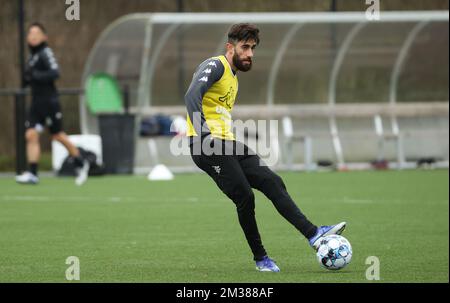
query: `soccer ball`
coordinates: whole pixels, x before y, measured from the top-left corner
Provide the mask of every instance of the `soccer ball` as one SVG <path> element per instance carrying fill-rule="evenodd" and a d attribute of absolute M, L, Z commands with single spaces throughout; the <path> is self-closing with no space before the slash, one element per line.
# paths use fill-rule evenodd
<path fill-rule="evenodd" d="M 352 256 L 352 249 L 351 245 L 347 239 L 339 235 L 330 235 L 324 237 L 320 242 L 316 255 L 318 261 L 321 265 L 323 267 L 330 270 L 338 270 L 343 268 L 350 263 Z"/>

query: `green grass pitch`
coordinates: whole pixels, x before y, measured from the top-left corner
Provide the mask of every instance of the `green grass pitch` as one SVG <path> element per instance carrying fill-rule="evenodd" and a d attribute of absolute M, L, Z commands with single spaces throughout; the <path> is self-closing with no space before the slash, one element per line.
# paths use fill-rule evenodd
<path fill-rule="evenodd" d="M 77 256 L 80 261 L 81 282 L 366 282 L 367 256 L 377 256 L 380 261 L 380 282 L 449 282 L 449 219 L 448 170 L 406 171 L 323 173 L 281 173 L 291 195 L 305 214 L 316 224 L 329 224 L 344 220 L 349 223 L 343 235 L 353 244 L 352 264 L 340 271 L 332 272 L 321 268 L 306 240 L 278 214 L 272 204 L 260 192 L 256 193 L 256 214 L 265 247 L 281 268 L 281 273 L 260 273 L 255 270 L 250 251 L 238 224 L 234 206 L 205 174 L 177 175 L 173 182 L 152 182 L 138 176 L 99 177 L 89 179 L 87 184 L 80 188 L 75 186 L 72 178 L 43 178 L 38 186 L 19 186 L 10 178 L 0 178 L 0 282 L 65 282 L 66 260 L 67 256 Z"/>

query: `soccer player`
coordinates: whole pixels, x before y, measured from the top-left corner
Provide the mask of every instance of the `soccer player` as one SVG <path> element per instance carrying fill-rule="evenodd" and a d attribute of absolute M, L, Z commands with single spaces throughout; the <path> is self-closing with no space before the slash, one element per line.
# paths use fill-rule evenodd
<path fill-rule="evenodd" d="M 29 170 L 16 177 L 17 182 L 23 184 L 36 184 L 39 182 L 38 173 L 38 164 L 40 156 L 40 151 L 39 134 L 45 125 L 48 127 L 53 139 L 58 141 L 64 145 L 73 159 L 77 176 L 75 181 L 77 185 L 83 184 L 87 179 L 89 168 L 89 162 L 83 158 L 78 148 L 73 145 L 66 134 L 62 129 L 62 116 L 57 90 L 54 83 L 59 77 L 59 67 L 52 51 L 47 44 L 47 37 L 46 30 L 42 24 L 38 23 L 32 23 L 28 30 L 27 40 L 30 51 L 30 56 L 25 69 L 24 81 L 26 85 L 30 85 L 32 94 L 32 102 L 26 122 L 27 157 L 29 165 Z"/>
<path fill-rule="evenodd" d="M 303 236 L 307 238 L 311 246 L 316 250 L 322 237 L 333 234 L 341 234 L 347 224 L 343 222 L 335 225 L 318 227 L 309 221 L 297 206 L 290 196 L 282 179 L 264 164 L 260 158 L 244 144 L 236 140 L 231 130 L 231 113 L 236 97 L 238 89 L 237 71 L 246 72 L 251 69 L 255 50 L 260 41 L 259 36 L 259 29 L 254 25 L 246 23 L 232 25 L 228 33 L 228 40 L 225 55 L 209 58 L 200 64 L 193 75 L 192 81 L 185 95 L 185 102 L 187 109 L 188 136 L 190 141 L 190 153 L 195 164 L 212 178 L 225 195 L 229 197 L 236 206 L 239 222 L 253 254 L 253 258 L 256 263 L 256 269 L 260 271 L 279 272 L 279 268 L 274 261 L 268 255 L 262 243 L 255 217 L 255 198 L 252 188 L 259 190 L 273 203 L 278 212 L 300 232 Z"/>

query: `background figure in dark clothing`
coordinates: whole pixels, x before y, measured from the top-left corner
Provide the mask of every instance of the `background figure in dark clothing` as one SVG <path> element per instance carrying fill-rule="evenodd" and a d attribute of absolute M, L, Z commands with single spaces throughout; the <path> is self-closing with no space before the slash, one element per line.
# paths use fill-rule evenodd
<path fill-rule="evenodd" d="M 83 184 L 87 179 L 89 168 L 89 162 L 83 159 L 78 148 L 71 143 L 67 135 L 62 129 L 62 115 L 58 97 L 58 93 L 54 83 L 60 76 L 58 64 L 52 51 L 47 43 L 47 36 L 46 31 L 43 25 L 38 23 L 33 23 L 28 30 L 27 40 L 30 51 L 30 56 L 27 62 L 24 74 L 24 83 L 31 86 L 32 98 L 32 102 L 26 122 L 26 127 L 27 157 L 30 170 L 16 177 L 17 182 L 23 184 L 36 184 L 39 182 L 38 173 L 38 164 L 40 156 L 40 152 L 39 133 L 47 126 L 52 136 L 52 140 L 57 140 L 66 147 L 70 155 L 74 160 L 77 175 L 76 180 L 77 185 Z"/>

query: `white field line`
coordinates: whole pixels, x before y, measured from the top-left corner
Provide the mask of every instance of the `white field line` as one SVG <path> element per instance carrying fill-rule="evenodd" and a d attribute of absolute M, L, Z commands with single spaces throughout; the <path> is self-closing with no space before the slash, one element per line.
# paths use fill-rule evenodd
<path fill-rule="evenodd" d="M 374 200 L 366 199 L 359 199 L 345 198 L 339 201 L 339 202 L 343 203 L 354 204 L 371 204 L 376 202 Z"/>
<path fill-rule="evenodd" d="M 92 201 L 111 202 L 115 203 L 120 202 L 160 202 L 177 202 L 181 201 L 188 202 L 198 202 L 202 200 L 196 197 L 176 198 L 172 198 L 168 197 L 162 198 L 147 197 L 143 198 L 131 197 L 120 197 L 116 196 L 108 197 L 97 197 L 75 196 L 26 196 L 24 195 L 20 196 L 4 195 L 0 197 L 0 201 L 23 201 L 21 202 L 30 201 L 42 202 L 57 201 L 66 201 L 75 202 Z"/>

